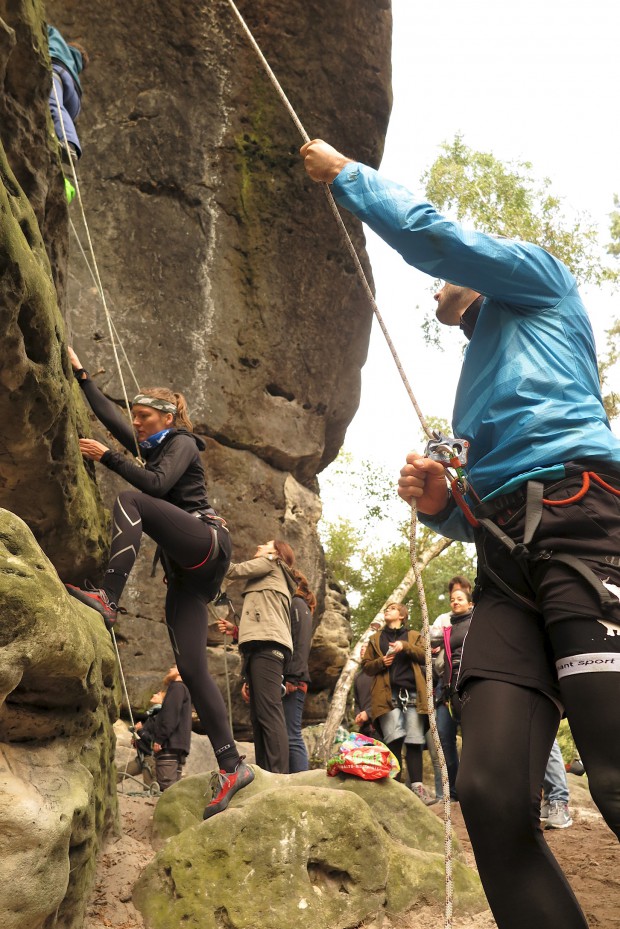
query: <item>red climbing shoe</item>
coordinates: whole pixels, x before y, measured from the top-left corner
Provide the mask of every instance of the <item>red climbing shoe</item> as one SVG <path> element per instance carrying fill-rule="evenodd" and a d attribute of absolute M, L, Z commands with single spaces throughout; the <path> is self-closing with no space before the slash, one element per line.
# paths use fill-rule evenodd
<path fill-rule="evenodd" d="M 104 590 L 95 588 L 89 589 L 82 589 L 73 585 L 67 584 L 65 586 L 70 594 L 81 602 L 94 609 L 102 616 L 107 630 L 111 631 L 119 613 L 125 613 L 125 610 L 110 602 Z"/>
<path fill-rule="evenodd" d="M 215 781 L 214 790 L 218 791 L 205 809 L 203 815 L 204 820 L 226 809 L 235 793 L 252 782 L 255 777 L 253 770 L 241 759 L 236 769 L 233 773 L 228 773 L 222 770 L 213 776 Z"/>

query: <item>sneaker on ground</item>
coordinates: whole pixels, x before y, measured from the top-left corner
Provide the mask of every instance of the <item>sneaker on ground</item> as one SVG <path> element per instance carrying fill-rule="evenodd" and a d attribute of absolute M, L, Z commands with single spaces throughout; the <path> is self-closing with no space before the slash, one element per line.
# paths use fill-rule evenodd
<path fill-rule="evenodd" d="M 540 818 L 542 820 L 547 820 L 549 815 L 549 810 L 550 802 L 543 799 L 541 803 Z"/>
<path fill-rule="evenodd" d="M 568 803 L 563 801 L 551 801 L 549 804 L 549 812 L 544 827 L 546 829 L 552 828 L 561 829 L 570 827 L 573 823 L 568 807 Z"/>
<path fill-rule="evenodd" d="M 119 613 L 127 612 L 115 604 L 110 602 L 107 595 L 103 589 L 82 589 L 73 585 L 67 584 L 66 587 L 70 595 L 99 612 L 103 618 L 106 628 L 111 631 Z"/>
<path fill-rule="evenodd" d="M 426 805 L 430 805 L 436 803 L 436 798 L 432 797 L 428 790 L 422 782 L 415 782 L 411 784 L 411 791 Z"/>
<path fill-rule="evenodd" d="M 204 820 L 226 809 L 235 793 L 251 783 L 255 777 L 253 770 L 241 759 L 234 773 L 222 771 L 214 775 L 214 796 L 205 809 L 203 815 Z"/>

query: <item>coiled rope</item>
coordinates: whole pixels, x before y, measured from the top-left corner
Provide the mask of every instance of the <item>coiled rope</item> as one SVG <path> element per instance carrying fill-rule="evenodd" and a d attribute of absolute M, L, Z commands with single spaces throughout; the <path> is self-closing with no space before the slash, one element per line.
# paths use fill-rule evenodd
<path fill-rule="evenodd" d="M 428 697 L 429 723 L 434 743 L 440 763 L 444 802 L 445 907 L 445 929 L 451 929 L 453 922 L 452 827 L 450 805 L 450 790 L 446 763 L 438 732 L 433 698 L 432 663 L 428 612 L 421 571 L 418 563 L 416 542 L 417 524 L 417 508 L 412 504 L 410 535 L 410 557 L 416 581 L 422 616 L 422 633 L 425 642 L 426 660 L 426 684 Z M 352 260 L 375 317 L 382 331 L 403 383 L 425 434 L 431 440 L 434 436 L 418 404 L 395 347 L 381 314 L 357 253 L 332 194 L 328 184 L 322 183 L 322 187 Z M 251 45 L 304 142 L 311 140 L 253 35 L 233 0 L 227 0 L 229 6 Z"/>

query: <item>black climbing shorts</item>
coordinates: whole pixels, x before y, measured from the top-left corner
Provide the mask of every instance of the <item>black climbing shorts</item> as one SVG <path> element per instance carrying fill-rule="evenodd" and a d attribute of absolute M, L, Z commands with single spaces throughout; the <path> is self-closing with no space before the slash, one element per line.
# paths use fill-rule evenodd
<path fill-rule="evenodd" d="M 524 567 L 512 557 L 506 545 L 482 528 L 475 532 L 480 568 L 472 622 L 465 641 L 458 685 L 461 691 L 469 679 L 482 678 L 500 680 L 536 689 L 559 701 L 559 679 L 568 675 L 601 671 L 620 671 L 620 498 L 592 480 L 589 489 L 580 499 L 565 506 L 544 505 L 541 520 L 529 546 L 530 551 L 573 555 L 596 576 L 588 580 L 572 567 L 549 557 L 531 561 Z M 620 492 L 620 473 L 587 464 L 567 466 L 567 478 L 545 484 L 544 498 L 562 501 L 578 494 L 582 487 L 584 467 L 594 471 L 609 485 Z M 516 543 L 522 542 L 525 520 L 525 486 L 521 492 L 497 499 L 497 510 L 491 518 Z M 512 596 L 503 589 L 498 578 L 514 592 Z"/>

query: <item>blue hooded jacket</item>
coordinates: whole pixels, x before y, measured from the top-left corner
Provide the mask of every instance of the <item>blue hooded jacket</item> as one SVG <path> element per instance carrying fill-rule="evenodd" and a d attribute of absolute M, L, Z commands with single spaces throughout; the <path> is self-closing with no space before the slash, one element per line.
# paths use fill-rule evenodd
<path fill-rule="evenodd" d="M 466 349 L 453 412 L 454 435 L 470 442 L 467 470 L 471 484 L 482 499 L 511 491 L 530 478 L 547 480 L 563 478 L 565 462 L 592 460 L 620 466 L 620 441 L 612 434 L 601 398 L 593 333 L 574 278 L 565 265 L 538 246 L 470 231 L 439 214 L 430 204 L 418 201 L 409 190 L 380 176 L 374 169 L 355 162 L 346 165 L 332 184 L 336 201 L 356 215 L 396 250 L 410 264 L 431 276 L 478 291 L 484 299 L 471 341 Z M 471 542 L 474 533 L 454 503 L 439 519 L 419 514 L 426 525 L 449 537 Z"/>
<path fill-rule="evenodd" d="M 76 84 L 79 93 L 81 93 L 81 85 L 78 75 L 83 69 L 83 61 L 81 52 L 77 49 L 67 43 L 57 28 L 48 25 L 47 29 L 48 33 L 49 50 L 50 58 L 54 61 L 58 62 L 68 70 Z"/>

